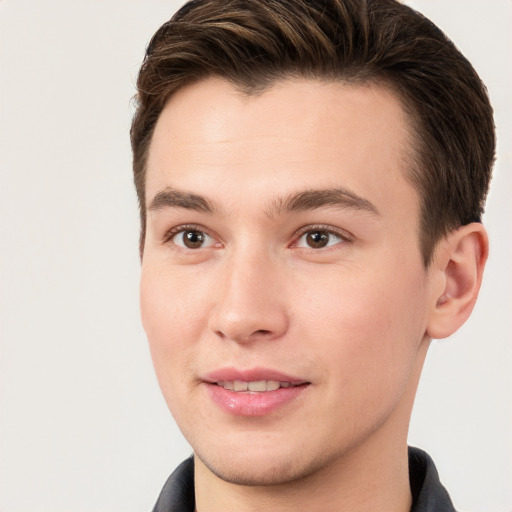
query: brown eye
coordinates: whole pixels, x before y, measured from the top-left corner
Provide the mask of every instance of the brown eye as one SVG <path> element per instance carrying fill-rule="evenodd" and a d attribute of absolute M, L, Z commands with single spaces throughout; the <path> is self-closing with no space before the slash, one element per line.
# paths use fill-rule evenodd
<path fill-rule="evenodd" d="M 303 233 L 303 234 L 299 239 L 296 245 L 297 247 L 301 247 L 313 249 L 320 249 L 338 244 L 346 240 L 342 236 L 330 231 L 321 229 L 315 229 Z"/>
<path fill-rule="evenodd" d="M 321 231 L 314 231 L 306 234 L 306 244 L 312 248 L 322 248 L 328 245 L 330 236 L 328 233 Z"/>
<path fill-rule="evenodd" d="M 187 229 L 179 232 L 171 239 L 177 246 L 182 247 L 188 249 L 197 249 L 212 245 L 213 241 L 210 236 L 203 232 L 198 230 L 192 229 Z"/>

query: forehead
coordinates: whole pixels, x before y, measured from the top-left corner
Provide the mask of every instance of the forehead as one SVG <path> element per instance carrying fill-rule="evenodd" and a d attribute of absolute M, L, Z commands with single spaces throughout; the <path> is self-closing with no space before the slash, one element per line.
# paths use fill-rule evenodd
<path fill-rule="evenodd" d="M 221 79 L 211 78 L 181 89 L 169 101 L 159 117 L 149 151 L 146 182 L 146 204 L 159 191 L 169 186 L 216 195 L 224 194 L 224 199 L 248 192 L 261 196 L 287 194 L 296 190 L 342 186 L 377 202 L 389 200 L 390 188 L 398 194 L 416 195 L 406 178 L 410 141 L 408 121 L 399 100 L 385 87 L 374 85 L 348 85 L 340 83 L 293 79 L 283 80 L 257 95 L 247 95 Z"/>

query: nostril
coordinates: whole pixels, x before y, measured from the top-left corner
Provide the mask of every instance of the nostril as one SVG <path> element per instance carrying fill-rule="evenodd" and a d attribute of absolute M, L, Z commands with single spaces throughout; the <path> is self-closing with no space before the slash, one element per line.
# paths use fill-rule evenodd
<path fill-rule="evenodd" d="M 219 338 L 224 339 L 232 339 L 243 342 L 248 342 L 252 340 L 271 338 L 273 334 L 272 330 L 260 329 L 261 330 L 256 330 L 247 334 L 240 332 L 237 333 L 233 332 L 224 332 L 220 330 L 214 332 Z"/>
<path fill-rule="evenodd" d="M 259 302 L 255 305 L 251 303 L 243 305 L 241 301 L 234 301 L 235 296 L 214 308 L 208 320 L 208 328 L 220 339 L 238 341 L 244 343 L 260 340 L 269 340 L 281 337 L 286 332 L 288 324 L 288 318 L 284 309 L 279 304 L 271 305 Z"/>

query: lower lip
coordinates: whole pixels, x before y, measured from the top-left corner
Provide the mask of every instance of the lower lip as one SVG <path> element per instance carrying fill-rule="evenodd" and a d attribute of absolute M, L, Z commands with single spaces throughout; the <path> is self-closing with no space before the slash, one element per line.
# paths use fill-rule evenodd
<path fill-rule="evenodd" d="M 223 410 L 234 415 L 247 416 L 262 416 L 270 414 L 285 405 L 296 399 L 304 392 L 308 385 L 306 384 L 264 392 L 238 392 L 226 389 L 215 384 L 206 384 L 208 392 L 213 402 Z"/>

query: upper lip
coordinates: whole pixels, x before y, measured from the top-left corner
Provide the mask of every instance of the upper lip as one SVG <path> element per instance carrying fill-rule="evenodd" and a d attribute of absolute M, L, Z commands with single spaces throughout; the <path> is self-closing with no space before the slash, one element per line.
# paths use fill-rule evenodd
<path fill-rule="evenodd" d="M 308 383 L 307 380 L 289 375 L 277 370 L 273 369 L 258 367 L 243 369 L 231 367 L 227 367 L 214 370 L 205 374 L 202 378 L 203 381 L 209 383 L 213 383 L 229 381 L 243 381 L 247 382 L 266 381 L 271 381 L 288 382 L 294 385 L 298 385 Z"/>

